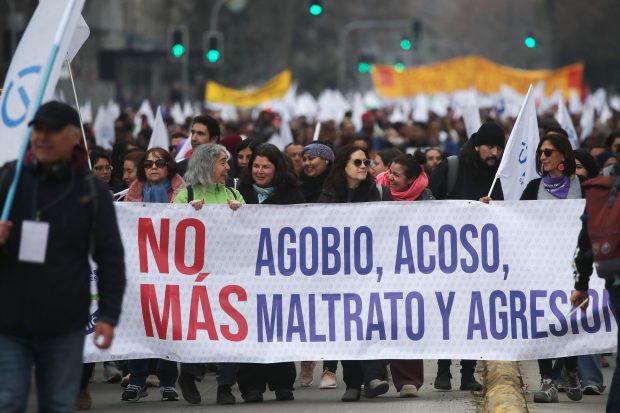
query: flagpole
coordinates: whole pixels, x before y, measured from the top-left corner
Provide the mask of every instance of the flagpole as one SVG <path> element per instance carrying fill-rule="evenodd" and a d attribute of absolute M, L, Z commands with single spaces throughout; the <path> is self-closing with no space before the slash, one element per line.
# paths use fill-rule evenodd
<path fill-rule="evenodd" d="M 496 174 L 492 183 L 491 187 L 487 196 L 488 197 L 490 198 L 493 191 L 493 190 L 498 178 L 497 174 Z"/>
<path fill-rule="evenodd" d="M 319 119 L 316 124 L 313 139 L 313 141 L 318 141 L 321 129 L 321 123 Z"/>
<path fill-rule="evenodd" d="M 83 120 L 79 103 L 74 82 L 70 61 L 67 54 L 66 60 L 67 66 L 69 73 L 72 87 L 78 113 L 80 121 L 80 125 L 82 133 L 84 145 L 86 150 L 88 154 L 88 145 L 86 139 L 85 128 L 84 130 Z M 88 161 L 89 168 L 92 172 L 92 165 L 90 160 L 90 156 L 87 157 Z"/>

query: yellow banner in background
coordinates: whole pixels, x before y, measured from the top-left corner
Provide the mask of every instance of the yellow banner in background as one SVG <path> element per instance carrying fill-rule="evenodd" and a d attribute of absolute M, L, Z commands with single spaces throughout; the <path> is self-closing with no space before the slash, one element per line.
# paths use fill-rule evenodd
<path fill-rule="evenodd" d="M 558 88 L 567 97 L 571 89 L 580 90 L 582 82 L 584 68 L 582 63 L 573 64 L 556 70 L 522 70 L 500 65 L 479 56 L 467 56 L 407 69 L 399 73 L 391 66 L 376 65 L 372 75 L 373 84 L 378 95 L 384 97 L 403 97 L 424 94 L 447 93 L 459 90 L 474 88 L 483 93 L 495 93 L 500 91 L 501 85 L 506 85 L 523 94 L 527 93 L 529 85 L 543 81 L 545 85 L 545 94 L 550 95 Z"/>
<path fill-rule="evenodd" d="M 206 85 L 205 94 L 205 100 L 210 103 L 215 103 L 226 104 L 241 107 L 254 107 L 264 102 L 281 98 L 284 96 L 290 87 L 292 76 L 290 70 L 284 70 L 270 80 L 262 87 L 249 90 L 239 90 L 226 87 L 214 81 L 208 81 Z"/>

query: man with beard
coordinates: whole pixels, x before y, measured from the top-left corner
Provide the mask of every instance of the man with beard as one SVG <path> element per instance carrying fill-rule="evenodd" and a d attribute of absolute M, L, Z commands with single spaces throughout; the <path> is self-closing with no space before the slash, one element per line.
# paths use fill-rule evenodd
<path fill-rule="evenodd" d="M 490 121 L 484 123 L 479 129 L 463 147 L 457 158 L 452 158 L 440 163 L 433 172 L 430 177 L 429 187 L 437 199 L 449 199 L 480 200 L 487 196 L 500 163 L 505 145 L 505 136 L 501 127 L 494 122 Z M 504 200 L 500 181 L 498 180 L 491 195 L 493 200 Z M 452 166 L 457 167 L 450 172 Z"/>
<path fill-rule="evenodd" d="M 479 129 L 463 147 L 458 157 L 449 157 L 447 161 L 441 162 L 435 169 L 430 177 L 429 187 L 436 199 L 487 200 L 487 196 L 500 163 L 505 145 L 505 135 L 501 127 L 492 121 L 483 124 Z M 482 385 L 476 381 L 474 375 L 476 360 L 461 360 L 461 390 L 482 391 Z M 438 360 L 438 372 L 434 384 L 435 389 L 442 390 L 451 390 L 451 377 L 450 370 L 451 360 Z M 492 200 L 504 200 L 500 181 L 498 180 L 491 195 Z"/>
<path fill-rule="evenodd" d="M 220 125 L 216 119 L 207 115 L 200 115 L 193 118 L 190 129 L 190 135 L 192 150 L 203 144 L 210 143 L 220 143 L 221 137 Z M 187 170 L 189 158 L 187 158 L 177 163 L 177 170 L 179 175 L 183 176 Z"/>

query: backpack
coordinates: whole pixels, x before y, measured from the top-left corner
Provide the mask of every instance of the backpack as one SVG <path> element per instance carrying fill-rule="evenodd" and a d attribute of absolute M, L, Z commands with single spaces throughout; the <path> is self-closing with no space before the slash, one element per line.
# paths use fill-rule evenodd
<path fill-rule="evenodd" d="M 587 231 L 591 241 L 593 260 L 598 275 L 603 278 L 613 278 L 620 273 L 620 202 L 617 195 L 620 184 L 620 175 L 614 176 L 599 176 L 586 181 L 582 186 L 586 194 Z"/>

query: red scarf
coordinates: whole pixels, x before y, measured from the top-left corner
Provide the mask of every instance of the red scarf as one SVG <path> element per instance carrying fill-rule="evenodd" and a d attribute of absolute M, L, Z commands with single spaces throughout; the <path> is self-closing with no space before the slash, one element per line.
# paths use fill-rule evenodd
<path fill-rule="evenodd" d="M 409 188 L 402 192 L 396 191 L 390 186 L 389 175 L 387 171 L 379 174 L 376 178 L 376 182 L 382 185 L 390 188 L 391 194 L 395 201 L 415 201 L 428 186 L 428 178 L 424 170 L 422 170 L 421 174 L 415 179 Z"/>

